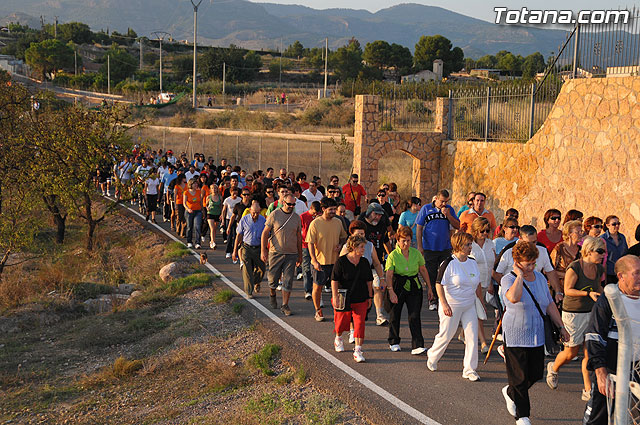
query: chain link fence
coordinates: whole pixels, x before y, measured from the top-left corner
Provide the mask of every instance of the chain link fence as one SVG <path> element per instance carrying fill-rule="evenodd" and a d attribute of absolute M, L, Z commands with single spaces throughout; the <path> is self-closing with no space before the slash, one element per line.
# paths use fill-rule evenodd
<path fill-rule="evenodd" d="M 195 153 L 203 153 L 207 159 L 213 158 L 217 165 L 223 157 L 231 164 L 240 166 L 247 171 L 264 170 L 269 167 L 276 169 L 283 168 L 297 173 L 305 172 L 308 177 L 319 176 L 323 179 L 323 184 L 327 184 L 330 175 L 338 175 L 341 181 L 345 181 L 351 170 L 353 159 L 353 148 L 344 149 L 345 146 L 353 144 L 349 139 L 336 135 L 305 137 L 294 134 L 274 136 L 268 133 L 240 132 L 236 134 L 226 131 L 187 129 L 179 129 L 168 127 L 148 127 L 133 130 L 132 136 L 139 143 L 149 145 L 152 150 L 173 150 L 175 155 L 186 154 L 190 160 Z"/>

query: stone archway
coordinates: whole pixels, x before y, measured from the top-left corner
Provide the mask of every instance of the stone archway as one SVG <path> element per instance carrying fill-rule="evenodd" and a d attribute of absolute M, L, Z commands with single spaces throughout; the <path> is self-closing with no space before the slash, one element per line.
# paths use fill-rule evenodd
<path fill-rule="evenodd" d="M 438 98 L 436 113 L 436 132 L 413 132 L 379 131 L 378 126 L 380 121 L 379 102 L 379 96 L 363 95 L 357 95 L 355 106 L 354 158 L 353 167 L 354 173 L 359 174 L 361 183 L 369 195 L 377 190 L 379 160 L 395 150 L 399 150 L 413 157 L 412 184 L 412 193 L 425 201 L 431 199 L 438 189 L 440 152 L 442 143 L 446 136 L 443 130 L 446 126 L 446 117 L 448 112 L 445 108 L 445 99 Z"/>

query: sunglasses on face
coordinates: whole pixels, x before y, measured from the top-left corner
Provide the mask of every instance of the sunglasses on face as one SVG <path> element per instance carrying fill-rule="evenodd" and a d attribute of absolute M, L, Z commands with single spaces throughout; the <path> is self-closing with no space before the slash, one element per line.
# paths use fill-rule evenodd
<path fill-rule="evenodd" d="M 600 224 L 596 224 L 591 227 L 597 229 L 602 229 L 603 226 Z"/>
<path fill-rule="evenodd" d="M 273 191 L 266 191 L 266 194 L 271 195 L 275 192 Z"/>
<path fill-rule="evenodd" d="M 484 229 L 480 231 L 481 234 L 485 233 L 489 234 L 487 233 L 490 233 L 490 230 L 488 229 Z"/>
<path fill-rule="evenodd" d="M 508 228 L 514 230 L 518 230 L 519 228 L 519 226 L 515 225 L 511 225 L 509 226 L 505 226 Z"/>
<path fill-rule="evenodd" d="M 606 250 L 605 252 L 605 249 L 601 248 L 599 248 L 595 250 L 595 252 L 602 255 L 605 254 Z"/>
<path fill-rule="evenodd" d="M 620 222 L 613 222 L 609 224 L 612 226 L 619 226 L 620 224 Z"/>
<path fill-rule="evenodd" d="M 552 216 L 554 217 L 550 217 L 549 220 L 553 220 L 554 221 L 559 220 L 562 218 L 559 216 Z"/>
<path fill-rule="evenodd" d="M 247 193 L 242 193 L 242 196 L 248 196 L 251 194 Z"/>
<path fill-rule="evenodd" d="M 337 190 L 330 190 L 329 193 L 339 193 L 339 191 Z"/>
<path fill-rule="evenodd" d="M 287 203 L 285 204 L 291 207 L 295 207 L 296 204 L 294 203 L 285 202 Z"/>

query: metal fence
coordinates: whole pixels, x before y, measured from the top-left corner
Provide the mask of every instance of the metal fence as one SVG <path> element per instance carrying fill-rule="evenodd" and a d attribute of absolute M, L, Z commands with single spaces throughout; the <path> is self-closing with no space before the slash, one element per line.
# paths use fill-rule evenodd
<path fill-rule="evenodd" d="M 523 80 L 500 83 L 489 83 L 480 88 L 451 90 L 449 94 L 451 117 L 448 135 L 458 140 L 513 141 L 524 142 L 531 138 L 546 120 L 565 81 L 577 78 L 591 78 L 634 75 L 640 75 L 640 12 L 634 8 L 628 11 L 629 16 L 628 23 L 621 20 L 617 23 L 601 24 L 577 25 L 570 31 L 556 53 L 550 58 L 544 73 L 535 77 L 535 82 L 529 83 Z"/>
<path fill-rule="evenodd" d="M 436 102 L 433 94 L 433 89 L 426 85 L 417 85 L 396 85 L 381 87 L 376 94 L 380 95 L 380 103 L 379 108 L 381 115 L 380 129 L 384 131 L 399 130 L 407 130 L 432 131 L 435 126 L 435 114 Z"/>
<path fill-rule="evenodd" d="M 189 159 L 196 153 L 203 153 L 207 159 L 213 158 L 217 164 L 223 157 L 234 165 L 239 165 L 249 171 L 272 167 L 277 170 L 280 166 L 295 172 L 304 172 L 309 176 L 319 176 L 324 179 L 323 183 L 327 184 L 329 175 L 337 175 L 345 182 L 351 169 L 353 158 L 353 149 L 343 149 L 339 151 L 334 148 L 335 143 L 340 143 L 340 136 L 333 136 L 335 142 L 331 142 L 331 137 L 327 136 L 325 140 L 304 140 L 291 133 L 291 138 L 277 138 L 267 134 L 247 133 L 233 135 L 220 131 L 195 129 L 187 131 L 165 127 L 147 127 L 133 130 L 132 137 L 139 143 L 146 144 L 152 149 L 173 150 L 175 155 L 185 153 Z"/>

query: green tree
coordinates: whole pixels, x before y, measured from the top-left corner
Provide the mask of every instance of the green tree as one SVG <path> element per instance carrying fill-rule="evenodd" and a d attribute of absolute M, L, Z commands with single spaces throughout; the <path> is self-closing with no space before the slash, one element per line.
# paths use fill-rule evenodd
<path fill-rule="evenodd" d="M 453 72 L 459 71 L 464 65 L 464 55 L 462 49 L 458 47 L 453 47 L 451 41 L 442 35 L 436 35 L 434 36 L 422 36 L 415 46 L 414 59 L 414 66 L 417 71 L 427 69 L 432 69 L 434 60 L 439 59 L 443 61 L 443 67 L 444 77 Z"/>
<path fill-rule="evenodd" d="M 347 45 L 339 48 L 337 50 L 334 54 L 329 57 L 331 63 L 337 77 L 344 80 L 351 78 L 356 78 L 359 74 L 363 67 L 362 60 L 362 49 L 359 42 L 354 38 L 352 38 Z"/>
<path fill-rule="evenodd" d="M 71 22 L 58 25 L 57 34 L 58 34 L 58 38 L 66 42 L 72 41 L 77 44 L 84 44 L 91 43 L 93 39 L 93 34 L 90 29 L 90 27 L 86 24 L 78 22 Z M 53 28 L 48 28 L 49 35 L 53 35 Z"/>
<path fill-rule="evenodd" d="M 247 51 L 232 45 L 228 48 L 211 48 L 199 57 L 199 71 L 204 79 L 222 79 L 223 68 L 223 64 L 226 64 L 226 77 L 228 81 L 235 82 L 242 82 L 254 79 L 258 74 L 262 65 L 262 61 L 259 55 L 252 51 Z"/>
<path fill-rule="evenodd" d="M 522 76 L 528 78 L 533 78 L 538 73 L 544 71 L 546 66 L 543 55 L 539 51 L 530 55 L 525 58 L 522 67 Z"/>
<path fill-rule="evenodd" d="M 497 65 L 497 59 L 495 56 L 491 55 L 485 55 L 477 60 L 476 63 L 476 69 L 495 69 Z"/>
<path fill-rule="evenodd" d="M 413 57 L 409 48 L 392 42 L 391 47 L 391 51 L 390 64 L 398 69 L 401 74 L 405 74 L 408 73 L 412 66 L 413 62 Z"/>
<path fill-rule="evenodd" d="M 307 66 L 315 70 L 319 71 L 324 69 L 324 63 L 325 65 L 324 56 L 324 48 L 319 48 L 315 47 L 308 50 L 305 57 L 304 61 Z M 331 56 L 331 51 L 329 51 L 329 55 Z"/>
<path fill-rule="evenodd" d="M 41 73 L 43 80 L 46 75 L 63 68 L 68 68 L 74 65 L 74 50 L 68 45 L 59 40 L 50 39 L 37 43 L 32 43 L 30 47 L 25 51 L 25 58 L 27 63 L 34 69 Z"/>
<path fill-rule="evenodd" d="M 381 68 L 390 66 L 392 53 L 391 46 L 388 42 L 381 40 L 375 40 L 377 41 L 370 42 L 366 44 L 364 51 L 361 58 L 370 66 L 382 69 Z"/>
<path fill-rule="evenodd" d="M 496 65 L 498 69 L 508 71 L 511 76 L 519 75 L 521 72 L 521 67 L 523 59 L 520 55 L 516 56 L 509 52 L 500 51 L 496 56 L 497 60 L 497 65 Z"/>
<path fill-rule="evenodd" d="M 38 190 L 29 174 L 30 168 L 27 164 L 33 164 L 34 152 L 27 147 L 19 138 L 28 124 L 31 112 L 30 95 L 24 86 L 12 82 L 9 75 L 5 71 L 0 71 L 0 281 L 4 268 L 9 266 L 8 262 L 12 253 L 19 252 L 28 247 L 32 247 L 34 238 L 44 222 L 37 212 L 40 206 L 40 199 Z"/>
<path fill-rule="evenodd" d="M 96 228 L 118 204 L 103 205 L 96 190 L 92 175 L 95 170 L 103 164 L 130 152 L 131 142 L 126 133 L 130 130 L 122 125 L 126 115 L 123 109 L 115 107 L 96 111 L 73 106 L 63 111 L 55 111 L 42 114 L 29 130 L 22 135 L 23 143 L 39 153 L 39 161 L 34 166 L 42 181 L 48 181 L 43 192 L 53 198 L 58 206 L 72 216 L 82 219 L 87 225 L 85 248 L 90 251 L 94 248 L 94 237 Z"/>
<path fill-rule="evenodd" d="M 187 54 L 185 55 L 178 55 L 173 57 L 171 61 L 171 67 L 174 73 L 174 77 L 179 80 L 183 81 L 187 78 L 192 75 L 193 67 L 193 54 Z"/>
<path fill-rule="evenodd" d="M 301 42 L 297 40 L 294 43 L 287 47 L 287 48 L 283 53 L 284 56 L 292 58 L 297 58 L 302 57 L 304 52 L 304 48 Z"/>
<path fill-rule="evenodd" d="M 99 71 L 102 75 L 107 76 L 107 56 L 109 57 L 110 73 L 111 80 L 116 82 L 116 83 L 132 76 L 136 71 L 138 67 L 138 59 L 131 55 L 123 48 L 114 43 L 105 53 L 101 61 L 103 64 Z"/>

